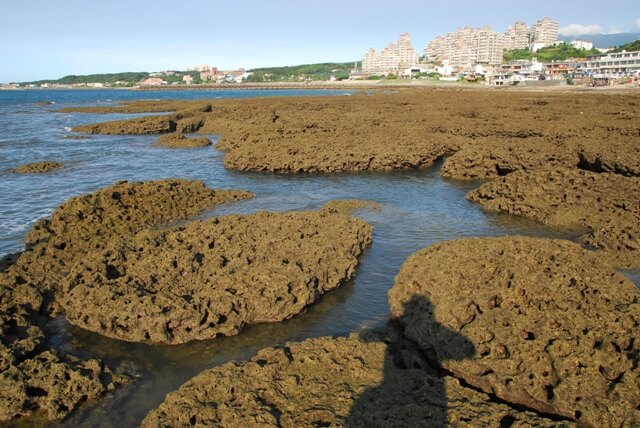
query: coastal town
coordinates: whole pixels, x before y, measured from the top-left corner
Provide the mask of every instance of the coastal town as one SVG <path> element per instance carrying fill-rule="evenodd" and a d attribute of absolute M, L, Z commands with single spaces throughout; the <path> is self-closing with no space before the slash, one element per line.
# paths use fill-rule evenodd
<path fill-rule="evenodd" d="M 296 82 L 309 83 L 313 81 L 346 82 L 385 80 L 414 80 L 446 82 L 475 82 L 490 85 L 538 85 L 547 86 L 573 84 L 604 86 L 620 84 L 640 84 L 640 47 L 637 40 L 630 44 L 632 49 L 621 49 L 616 46 L 596 46 L 586 37 L 565 41 L 559 39 L 559 24 L 548 16 L 530 25 L 521 21 L 513 23 L 503 32 L 495 31 L 489 26 L 474 28 L 467 26 L 439 35 L 426 43 L 421 54 L 414 47 L 409 33 L 402 33 L 396 43 L 391 42 L 382 50 L 368 49 L 360 61 L 356 61 L 349 67 L 342 66 L 320 75 L 312 75 L 303 72 L 287 74 L 269 73 L 267 69 L 248 69 L 242 68 L 226 70 L 207 64 L 187 67 L 185 71 L 171 70 L 148 73 L 122 73 L 122 79 L 85 76 L 67 76 L 56 81 L 48 81 L 0 84 L 0 89 L 37 88 L 136 88 L 255 83 Z M 550 51 L 559 51 L 559 55 L 546 55 Z M 293 67 L 280 67 L 288 72 Z"/>

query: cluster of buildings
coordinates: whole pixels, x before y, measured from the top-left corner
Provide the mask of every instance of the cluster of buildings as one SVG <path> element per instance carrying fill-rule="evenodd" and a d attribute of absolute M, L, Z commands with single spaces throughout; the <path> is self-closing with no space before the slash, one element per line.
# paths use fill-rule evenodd
<path fill-rule="evenodd" d="M 397 43 L 390 43 L 386 48 L 379 52 L 372 48 L 366 53 L 362 62 L 362 72 L 367 74 L 396 72 L 412 66 L 419 62 L 419 56 L 412 44 L 409 33 L 403 33 L 400 37 Z"/>
<path fill-rule="evenodd" d="M 437 37 L 426 46 L 424 50 L 425 61 L 447 61 L 448 65 L 455 69 L 473 66 L 477 64 L 498 65 L 502 63 L 504 52 L 508 50 L 521 49 L 529 49 L 535 51 L 543 47 L 557 43 L 559 24 L 549 18 L 543 18 L 531 26 L 519 21 L 507 28 L 505 32 L 495 32 L 488 26 L 478 28 L 464 27 Z M 391 43 L 380 52 L 371 47 L 364 56 L 362 63 L 362 74 L 399 74 L 404 70 L 420 63 L 419 55 L 413 46 L 409 34 L 404 32 L 400 37 L 397 43 Z"/>
<path fill-rule="evenodd" d="M 235 70 L 220 70 L 216 67 L 206 64 L 203 65 L 187 68 L 186 72 L 198 72 L 200 79 L 203 83 L 214 83 L 233 82 L 240 83 L 250 74 L 243 68 Z M 189 73 L 183 77 L 184 84 L 193 84 L 193 78 Z"/>
<path fill-rule="evenodd" d="M 564 79 L 567 75 L 584 76 L 637 76 L 640 71 L 640 59 L 639 52 L 625 52 L 618 54 L 594 55 L 568 61 L 554 61 L 547 64 L 542 64 L 535 60 L 513 61 L 503 64 L 504 52 L 519 49 L 525 49 L 534 52 L 544 47 L 559 44 L 558 38 L 559 24 L 548 17 L 537 21 L 533 26 L 519 21 L 510 26 L 503 32 L 495 32 L 488 26 L 478 28 L 464 27 L 437 37 L 426 45 L 422 60 L 412 45 L 409 33 L 402 34 L 397 43 L 391 43 L 380 52 L 372 48 L 364 55 L 361 70 L 355 70 L 351 73 L 350 78 L 365 78 L 372 75 L 385 75 L 412 76 L 418 73 L 436 73 L 442 76 L 478 75 L 489 76 L 502 76 L 506 74 L 514 74 L 542 80 L 547 79 Z M 593 48 L 593 43 L 582 40 L 575 40 L 570 43 L 574 48 L 589 50 Z"/>
<path fill-rule="evenodd" d="M 430 61 L 440 61 L 447 60 L 452 67 L 468 67 L 478 64 L 497 65 L 502 63 L 503 55 L 505 51 L 517 49 L 529 49 L 534 52 L 541 48 L 557 43 L 559 24 L 547 17 L 538 21 L 530 27 L 524 22 L 519 21 L 508 27 L 505 32 L 496 32 L 487 26 L 476 29 L 470 27 L 460 28 L 443 36 L 438 36 L 425 47 L 424 52 L 425 58 Z"/>

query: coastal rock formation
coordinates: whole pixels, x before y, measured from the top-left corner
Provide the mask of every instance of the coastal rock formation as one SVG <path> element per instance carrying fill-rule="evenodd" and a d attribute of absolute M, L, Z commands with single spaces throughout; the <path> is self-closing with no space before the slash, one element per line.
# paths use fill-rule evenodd
<path fill-rule="evenodd" d="M 44 322 L 35 311 L 41 304 L 43 297 L 39 291 L 27 284 L 21 283 L 17 287 L 9 288 L 5 286 L 7 273 L 0 271 L 0 422 L 9 422 L 36 414 L 42 419 L 50 421 L 62 419 L 86 401 L 94 401 L 128 380 L 127 376 L 114 374 L 111 370 L 98 361 L 93 359 L 83 361 L 70 355 L 61 355 L 48 345 L 45 335 L 38 322 Z"/>
<path fill-rule="evenodd" d="M 394 344 L 384 343 L 388 338 L 378 334 L 364 334 L 362 338 L 354 334 L 346 338 L 327 338 L 310 339 L 300 343 L 288 343 L 283 347 L 262 349 L 248 362 L 231 362 L 203 372 L 190 380 L 175 392 L 170 393 L 159 407 L 150 412 L 142 423 L 142 427 L 177 426 L 309 427 L 313 426 L 352 427 L 466 426 L 472 421 L 477 426 L 549 427 L 573 425 L 546 420 L 530 412 L 517 411 L 505 405 L 489 401 L 487 395 L 462 387 L 456 379 L 448 376 L 442 377 L 420 364 L 420 358 Z"/>
<path fill-rule="evenodd" d="M 121 182 L 91 194 L 72 198 L 55 210 L 50 219 L 39 221 L 26 238 L 27 248 L 23 253 L 2 258 L 0 262 L 0 421 L 9 421 L 37 413 L 46 420 L 61 420 L 84 402 L 95 400 L 128 380 L 127 376 L 117 375 L 102 363 L 94 359 L 84 360 L 54 350 L 43 329 L 50 320 L 48 313 L 56 311 L 55 303 L 61 282 L 71 267 L 92 251 L 130 239 L 136 232 L 195 215 L 220 203 L 252 196 L 249 192 L 207 189 L 202 182 L 170 179 L 141 183 Z M 84 299 L 82 304 L 89 307 L 94 303 Z"/>
<path fill-rule="evenodd" d="M 333 200 L 326 203 L 322 206 L 322 210 L 327 212 L 334 213 L 338 213 L 348 215 L 352 214 L 359 210 L 378 210 L 381 206 L 377 203 L 372 201 L 353 199 L 344 199 L 340 200 Z"/>
<path fill-rule="evenodd" d="M 490 144 L 467 144 L 462 149 L 446 159 L 441 169 L 441 175 L 451 178 L 465 180 L 475 180 L 501 177 L 516 171 L 535 170 L 552 166 L 573 167 L 578 163 L 578 155 L 575 149 L 563 142 L 549 142 L 540 136 L 522 141 L 510 141 L 494 142 Z"/>
<path fill-rule="evenodd" d="M 154 145 L 163 147 L 172 148 L 195 148 L 204 147 L 208 146 L 212 144 L 208 138 L 204 137 L 194 137 L 190 138 L 180 133 L 174 133 L 168 134 L 161 135 L 157 141 Z"/>
<path fill-rule="evenodd" d="M 609 172 L 629 176 L 640 177 L 640 144 L 630 145 L 623 140 L 622 142 L 616 139 L 607 138 L 597 143 L 593 142 L 582 147 L 579 152 L 579 167 L 588 170 L 596 172 Z M 634 130 L 615 130 L 610 133 L 615 136 L 621 133 L 628 135 L 635 135 L 636 139 L 640 138 L 640 127 Z"/>
<path fill-rule="evenodd" d="M 118 107 L 95 107 L 72 109 L 78 111 L 107 112 L 150 112 L 173 111 L 170 115 L 78 127 L 77 131 L 105 133 L 144 133 L 199 132 L 222 135 L 216 147 L 227 152 L 224 161 L 226 167 L 239 170 L 287 173 L 302 172 L 325 172 L 427 168 L 440 158 L 449 156 L 442 170 L 443 175 L 459 179 L 480 179 L 496 177 L 520 170 L 534 170 L 554 166 L 609 171 L 629 175 L 638 175 L 638 137 L 640 108 L 633 95 L 623 94 L 471 90 L 418 88 L 387 93 L 379 91 L 334 97 L 280 97 L 216 100 L 209 103 L 177 101 L 151 101 L 131 103 Z"/>
<path fill-rule="evenodd" d="M 35 162 L 22 165 L 12 170 L 14 171 L 12 172 L 25 174 L 30 173 L 45 173 L 57 170 L 64 168 L 64 164 L 59 162 L 49 161 L 42 161 L 40 162 Z"/>
<path fill-rule="evenodd" d="M 487 210 L 504 212 L 533 219 L 550 226 L 583 229 L 589 231 L 580 238 L 582 242 L 596 249 L 616 266 L 623 268 L 640 268 L 640 178 L 608 173 L 599 174 L 582 170 L 552 169 L 525 173 L 519 172 L 485 184 L 467 195 L 468 199 L 479 203 Z"/>
<path fill-rule="evenodd" d="M 211 111 L 211 103 L 207 101 L 197 100 L 141 100 L 125 102 L 116 106 L 97 106 L 67 107 L 57 110 L 62 113 L 78 113 L 105 114 L 160 113 L 183 111 L 197 111 L 204 112 Z"/>
<path fill-rule="evenodd" d="M 114 243 L 124 241 L 140 230 L 184 219 L 211 208 L 220 203 L 251 197 L 249 192 L 229 190 L 215 190 L 207 188 L 202 182 L 176 179 L 167 179 L 147 182 L 120 182 L 90 194 L 72 198 L 56 209 L 50 219 L 39 220 L 25 237 L 26 250 L 8 269 L 9 274 L 4 279 L 9 288 L 25 283 L 31 284 L 47 293 L 47 305 L 52 305 L 52 293 L 58 290 L 61 279 L 75 263 L 90 251 L 97 250 Z M 33 308 L 38 311 L 57 311 L 55 305 L 47 308 Z"/>
<path fill-rule="evenodd" d="M 303 311 L 325 292 L 337 287 L 353 276 L 359 255 L 371 241 L 371 227 L 365 222 L 344 215 L 312 212 L 298 212 L 283 214 L 262 212 L 251 215 L 232 215 L 214 218 L 164 230 L 145 230 L 128 240 L 85 255 L 65 279 L 60 299 L 70 323 L 107 336 L 129 341 L 178 344 L 193 340 L 208 339 L 221 335 L 235 335 L 247 324 L 285 320 Z"/>
<path fill-rule="evenodd" d="M 389 294 L 391 313 L 404 327 L 403 334 L 453 375 L 478 388 L 503 400 L 548 414 L 572 419 L 586 426 L 637 426 L 640 422 L 640 369 L 637 363 L 640 348 L 637 333 L 640 322 L 640 291 L 622 275 L 615 272 L 595 254 L 567 241 L 516 237 L 512 238 L 478 238 L 440 243 L 419 251 L 404 263 Z"/>
<path fill-rule="evenodd" d="M 96 124 L 82 125 L 73 128 L 72 131 L 93 134 L 107 134 L 112 135 L 135 134 L 161 134 L 173 132 L 184 133 L 188 133 L 195 132 L 204 125 L 203 114 L 211 112 L 211 103 L 203 104 L 200 102 L 194 106 L 187 104 L 190 108 L 175 113 L 170 115 L 163 115 L 143 117 L 131 119 L 120 120 Z"/>

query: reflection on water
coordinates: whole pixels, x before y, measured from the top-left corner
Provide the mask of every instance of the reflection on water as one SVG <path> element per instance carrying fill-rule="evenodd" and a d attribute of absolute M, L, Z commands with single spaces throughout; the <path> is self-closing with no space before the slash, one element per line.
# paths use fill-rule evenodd
<path fill-rule="evenodd" d="M 51 342 L 66 352 L 103 358 L 113 366 L 124 365 L 140 375 L 134 383 L 118 391 L 113 398 L 77 413 L 65 422 L 63 426 L 136 426 L 150 409 L 158 405 L 166 394 L 200 371 L 233 359 L 247 359 L 258 349 L 287 341 L 327 335 L 342 335 L 371 326 L 382 325 L 387 317 L 387 294 L 402 263 L 410 254 L 435 242 L 476 236 L 525 235 L 573 239 L 579 234 L 575 231 L 551 231 L 534 222 L 509 216 L 488 214 L 463 197 L 479 183 L 464 183 L 443 179 L 438 175 L 439 165 L 423 171 L 366 173 L 283 175 L 226 171 L 222 165 L 222 153 L 211 147 L 185 150 L 152 147 L 155 136 L 94 136 L 81 140 L 68 139 L 69 128 L 79 124 L 105 120 L 104 116 L 88 114 L 62 114 L 21 99 L 7 99 L 0 93 L 0 241 L 0 256 L 21 249 L 24 234 L 38 218 L 50 215 L 56 206 L 72 196 L 93 191 L 119 180 L 146 180 L 173 177 L 204 180 L 210 187 L 245 189 L 256 193 L 256 198 L 221 206 L 200 216 L 255 212 L 261 210 L 287 211 L 317 209 L 329 200 L 355 198 L 378 202 L 379 209 L 358 211 L 357 215 L 374 226 L 373 245 L 363 254 L 355 280 L 327 294 L 305 313 L 285 322 L 248 327 L 238 336 L 176 346 L 149 346 L 112 340 L 71 327 L 61 318 L 53 324 Z M 57 108 L 78 104 L 95 104 L 107 96 L 113 100 L 130 97 L 132 93 L 124 91 L 89 91 L 83 95 L 41 92 L 41 99 L 53 98 Z M 68 166 L 63 170 L 45 175 L 20 175 L 11 173 L 10 169 L 23 163 L 47 159 L 62 161 Z M 640 271 L 632 271 L 627 273 L 638 285 Z M 138 93 L 135 97 L 154 98 L 156 94 Z M 218 91 L 215 96 L 234 96 Z M 15 110 L 40 113 L 26 115 Z"/>

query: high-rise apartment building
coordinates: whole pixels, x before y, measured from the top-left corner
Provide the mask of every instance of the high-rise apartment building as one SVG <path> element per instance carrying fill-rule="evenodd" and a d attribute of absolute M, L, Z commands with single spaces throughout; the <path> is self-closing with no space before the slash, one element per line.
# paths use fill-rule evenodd
<path fill-rule="evenodd" d="M 372 48 L 368 50 L 363 59 L 362 66 L 363 73 L 398 73 L 403 70 L 419 63 L 419 57 L 412 45 L 409 33 L 403 33 L 400 37 L 397 43 L 391 43 L 385 48 L 379 52 Z"/>
<path fill-rule="evenodd" d="M 548 17 L 540 20 L 530 28 L 526 23 L 519 21 L 512 25 L 503 33 L 495 32 L 489 27 L 483 27 L 476 29 L 470 27 L 460 28 L 443 36 L 438 36 L 425 47 L 424 51 L 425 57 L 429 60 L 448 60 L 451 66 L 461 68 L 468 68 L 478 63 L 482 64 L 497 65 L 502 62 L 504 51 L 508 50 L 529 48 L 536 49 L 556 43 L 559 25 Z"/>
<path fill-rule="evenodd" d="M 459 28 L 452 32 L 447 33 L 444 37 L 440 36 L 428 44 L 424 52 L 426 58 L 430 60 L 435 60 L 448 59 L 451 66 L 458 67 L 469 67 L 478 63 L 483 63 L 495 65 L 501 63 L 504 50 L 504 38 L 503 34 L 493 31 L 490 27 L 486 26 L 476 29 L 469 27 Z"/>
<path fill-rule="evenodd" d="M 530 41 L 530 30 L 529 26 L 525 23 L 521 21 L 517 21 L 516 23 L 508 27 L 504 34 L 504 44 L 505 50 L 524 49 L 528 48 Z"/>
<path fill-rule="evenodd" d="M 558 31 L 559 29 L 559 23 L 556 22 L 547 17 L 538 21 L 532 26 L 531 31 L 532 38 L 531 42 L 537 44 L 541 46 L 546 46 L 551 45 L 557 42 Z"/>

